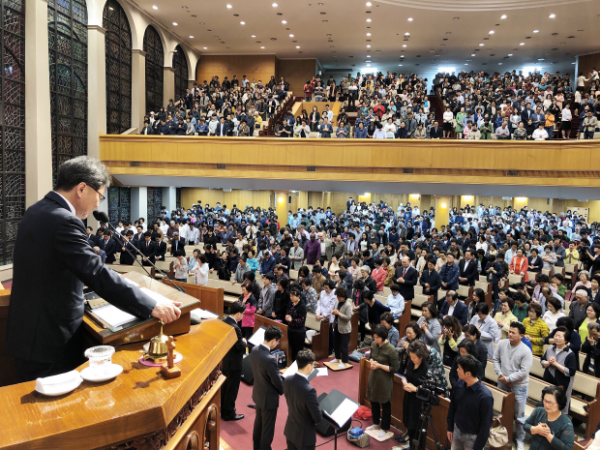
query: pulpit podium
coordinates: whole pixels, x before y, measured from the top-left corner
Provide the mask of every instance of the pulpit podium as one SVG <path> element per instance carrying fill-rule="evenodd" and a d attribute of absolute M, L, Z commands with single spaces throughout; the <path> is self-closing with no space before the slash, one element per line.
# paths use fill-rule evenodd
<path fill-rule="evenodd" d="M 35 381 L 11 385 L 0 388 L 3 407 L 0 413 L 2 428 L 0 449 L 23 450 L 27 449 L 94 450 L 168 450 L 219 449 L 220 421 L 220 388 L 225 379 L 220 370 L 222 359 L 236 341 L 235 329 L 219 320 L 209 320 L 190 327 L 189 313 L 174 323 L 175 328 L 167 333 L 174 334 L 177 349 L 184 357 L 178 365 L 182 373 L 179 378 L 165 379 L 160 372 L 160 367 L 148 367 L 138 363 L 144 343 L 159 332 L 152 334 L 156 321 L 151 320 L 109 336 L 95 324 L 85 324 L 88 339 L 100 339 L 95 346 L 108 336 L 113 338 L 109 345 L 116 345 L 116 351 L 111 361 L 124 367 L 123 373 L 112 381 L 100 383 L 83 382 L 75 391 L 58 397 L 47 397 L 35 392 Z M 188 332 L 178 335 L 174 331 L 187 327 Z M 163 290 L 163 295 L 186 296 Z M 76 370 L 80 371 L 89 364 L 85 363 Z M 156 283 L 148 278 L 147 283 Z M 161 283 L 165 289 L 172 289 Z M 184 319 L 185 323 L 176 324 Z"/>

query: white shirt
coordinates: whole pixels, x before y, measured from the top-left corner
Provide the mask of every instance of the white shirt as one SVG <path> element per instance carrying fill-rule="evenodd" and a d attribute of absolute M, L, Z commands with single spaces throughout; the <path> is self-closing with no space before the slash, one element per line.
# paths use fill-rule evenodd
<path fill-rule="evenodd" d="M 193 230 L 190 229 L 187 234 L 187 240 L 190 241 L 194 242 L 194 244 L 198 244 L 199 238 L 199 231 L 195 226 Z"/>
<path fill-rule="evenodd" d="M 329 122 L 331 123 L 333 119 L 334 114 L 333 113 L 331 110 L 327 110 L 326 112 Z"/>
<path fill-rule="evenodd" d="M 199 265 L 193 270 L 195 279 L 195 284 L 198 285 L 206 286 L 208 283 L 209 266 L 208 263 L 205 263 L 201 266 Z"/>
<path fill-rule="evenodd" d="M 330 323 L 333 323 L 335 319 L 335 316 L 331 314 L 337 300 L 337 297 L 335 293 L 335 289 L 332 289 L 328 295 L 324 288 L 320 293 L 320 297 L 317 306 L 316 313 L 324 317 L 329 317 Z"/>
<path fill-rule="evenodd" d="M 569 108 L 564 108 L 562 111 L 562 116 L 561 121 L 568 121 L 572 120 L 572 116 L 571 112 Z"/>
<path fill-rule="evenodd" d="M 541 129 L 541 131 L 538 127 L 532 134 L 533 139 L 539 141 L 548 139 L 548 134 L 546 130 L 545 129 Z"/>
<path fill-rule="evenodd" d="M 448 122 L 452 120 L 454 117 L 453 113 L 451 111 L 447 111 L 443 113 L 443 118 L 444 122 Z"/>
<path fill-rule="evenodd" d="M 378 129 L 380 128 L 376 129 L 373 135 L 373 138 L 376 139 L 385 139 L 386 137 L 386 132 L 382 129 Z"/>

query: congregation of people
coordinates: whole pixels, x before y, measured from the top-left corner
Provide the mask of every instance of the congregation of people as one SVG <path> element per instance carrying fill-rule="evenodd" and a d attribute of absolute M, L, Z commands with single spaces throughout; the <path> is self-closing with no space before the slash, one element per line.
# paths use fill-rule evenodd
<path fill-rule="evenodd" d="M 146 228 L 143 218 L 134 224 L 118 223 L 123 242 L 112 239 L 106 227 L 96 233 L 88 226 L 89 243 L 111 264 L 120 252 L 120 264 L 132 264 L 124 248 L 135 245 L 152 262 L 163 260 L 170 251 L 176 280 L 187 282 L 191 274 L 195 283 L 206 286 L 210 275 L 242 285 L 239 300 L 231 310 L 244 348 L 253 332 L 255 315 L 262 315 L 287 325 L 292 362 L 302 356 L 304 364 L 312 363 L 305 352 L 307 313 L 330 323 L 329 352 L 337 363 L 348 364 L 352 313 L 359 314 L 358 349 L 370 349 L 369 360 L 371 371 L 367 396 L 371 400 L 374 430 L 384 435 L 390 428 L 393 375 L 404 376 L 404 424 L 409 432 L 397 438 L 406 442 L 416 437 L 420 402 L 414 395 L 427 376 L 450 398 L 457 401 L 448 425 L 449 438 L 467 448 L 484 448 L 491 419 L 489 392 L 481 385 L 487 364 L 493 364 L 499 389 L 515 393 L 516 445 L 521 450 L 527 433 L 543 448 L 557 447 L 551 438 L 564 442 L 559 448 L 572 449 L 574 434 L 568 414 L 576 371 L 600 377 L 600 364 L 595 363 L 600 351 L 600 240 L 596 223 L 589 224 L 582 215 L 479 205 L 451 209 L 449 224 L 437 224 L 435 209 L 421 211 L 418 206 L 401 205 L 395 210 L 382 201 L 368 205 L 349 198 L 344 212 L 335 214 L 330 207 L 290 210 L 285 227 L 273 209 L 202 204 L 200 200 L 189 209 L 162 210 L 159 218 Z M 539 357 L 545 370 L 543 379 L 560 389 L 544 392 L 543 404 L 528 419 L 525 414 L 532 357 Z M 421 304 L 419 317 L 400 330 L 394 325 L 405 312 L 405 302 L 415 299 L 415 288 L 432 299 Z M 491 304 L 482 289 L 476 287 L 467 306 L 458 296 L 459 286 L 473 287 L 482 278 L 494 286 Z M 223 396 L 222 418 L 237 421 L 234 393 Z M 565 264 L 579 267 L 578 280 L 568 283 L 562 270 Z M 484 402 L 486 414 L 476 414 L 472 402 Z M 588 354 L 582 368 L 579 363 L 578 352 Z M 519 283 L 507 285 L 510 276 L 521 276 Z M 185 245 L 196 246 L 192 255 L 185 255 Z M 386 302 L 376 299 L 389 289 Z M 443 366 L 450 368 L 449 384 Z M 297 278 L 290 279 L 290 270 L 297 271 Z"/>

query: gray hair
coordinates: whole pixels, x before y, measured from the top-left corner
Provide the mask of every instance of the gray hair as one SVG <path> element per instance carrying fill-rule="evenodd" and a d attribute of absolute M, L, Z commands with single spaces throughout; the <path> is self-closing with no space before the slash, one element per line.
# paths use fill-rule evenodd
<path fill-rule="evenodd" d="M 588 323 L 587 327 L 589 332 L 590 331 L 594 330 L 596 331 L 600 331 L 600 324 L 599 324 L 595 322 L 590 322 L 592 323 Z"/>
<path fill-rule="evenodd" d="M 55 189 L 59 190 L 69 191 L 80 183 L 84 183 L 93 189 L 98 190 L 104 186 L 108 188 L 111 182 L 111 176 L 106 166 L 97 159 L 87 156 L 80 156 L 64 162 L 59 168 Z"/>

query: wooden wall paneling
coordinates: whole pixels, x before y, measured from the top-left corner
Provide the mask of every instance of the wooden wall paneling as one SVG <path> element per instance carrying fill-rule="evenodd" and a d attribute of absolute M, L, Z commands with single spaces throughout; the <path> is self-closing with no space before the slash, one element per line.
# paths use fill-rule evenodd
<path fill-rule="evenodd" d="M 311 79 L 316 73 L 316 59 L 294 59 L 290 60 L 286 59 L 279 59 L 277 65 L 277 81 L 283 76 L 288 83 L 290 83 L 290 90 L 293 91 L 295 96 L 303 96 L 303 88 L 306 81 Z"/>
<path fill-rule="evenodd" d="M 257 191 L 233 190 L 230 192 L 224 192 L 219 189 L 197 188 L 182 188 L 182 207 L 189 208 L 199 200 L 201 200 L 203 205 L 209 204 L 213 208 L 218 201 L 223 205 L 227 205 L 230 210 L 235 203 L 239 209 L 243 209 L 248 206 L 267 208 L 271 205 L 270 201 L 273 197 L 273 191 Z"/>
<path fill-rule="evenodd" d="M 590 78 L 590 73 L 593 71 L 591 70 L 600 68 L 600 53 L 594 53 L 590 54 L 578 56 L 578 63 L 577 67 L 579 71 L 583 73 L 586 78 Z M 590 84 L 590 82 L 585 82 L 585 86 L 588 87 Z M 579 75 L 578 73 L 574 75 L 577 77 Z"/>
<path fill-rule="evenodd" d="M 201 82 L 206 79 L 209 83 L 213 75 L 218 75 L 221 83 L 226 75 L 230 81 L 235 73 L 240 81 L 244 73 L 251 82 L 255 79 L 260 80 L 265 84 L 269 81 L 270 77 L 276 75 L 277 65 L 277 59 L 275 55 L 203 55 L 200 60 L 197 66 L 196 78 Z"/>

